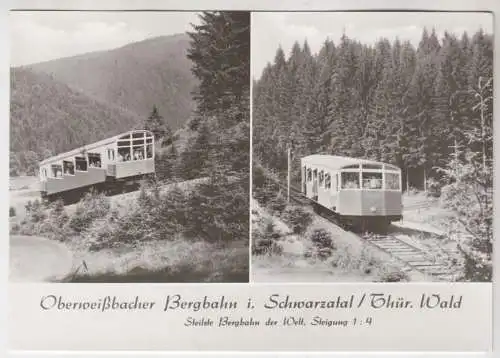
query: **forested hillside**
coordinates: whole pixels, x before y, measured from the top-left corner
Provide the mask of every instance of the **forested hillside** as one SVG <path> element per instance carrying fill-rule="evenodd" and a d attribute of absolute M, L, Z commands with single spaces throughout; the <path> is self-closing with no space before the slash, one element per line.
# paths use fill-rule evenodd
<path fill-rule="evenodd" d="M 181 128 L 191 116 L 195 106 L 191 93 L 198 82 L 191 71 L 191 61 L 186 57 L 190 38 L 185 34 L 155 38 L 127 45 L 118 49 L 97 52 L 11 69 L 11 102 L 10 125 L 11 175 L 34 174 L 37 169 L 37 162 L 47 157 L 118 133 L 136 128 L 143 128 L 154 107 L 162 114 L 160 125 L 171 130 Z"/>
<path fill-rule="evenodd" d="M 17 175 L 22 173 L 33 175 L 38 168 L 38 161 L 50 156 L 120 133 L 127 129 L 142 127 L 144 120 L 137 115 L 122 108 L 110 105 L 102 102 L 53 79 L 48 75 L 35 73 L 27 69 L 17 68 L 11 70 L 10 132 L 10 175 Z"/>
<path fill-rule="evenodd" d="M 463 254 L 466 263 L 461 281 L 492 281 L 493 221 L 493 36 L 480 31 L 473 34 L 464 33 L 459 37 L 447 32 L 439 39 L 435 32 L 424 30 L 418 46 L 396 40 L 381 39 L 374 45 L 361 44 L 345 35 L 336 43 L 327 39 L 317 55 L 312 54 L 307 42 L 302 45 L 295 43 L 288 59 L 282 49 L 278 48 L 274 60 L 265 68 L 260 79 L 255 81 L 253 94 L 254 156 L 254 196 L 260 203 L 266 201 L 275 206 L 284 201 L 278 190 L 270 190 L 265 185 L 263 166 L 273 170 L 283 177 L 287 168 L 287 148 L 291 147 L 293 154 L 293 179 L 300 182 L 299 158 L 305 155 L 321 153 L 373 159 L 397 165 L 403 172 L 403 189 L 426 189 L 428 195 L 441 196 L 440 205 L 454 214 L 446 223 L 447 236 L 453 239 Z"/>
<path fill-rule="evenodd" d="M 49 74 L 55 79 L 81 90 L 88 94 L 146 117 L 155 104 L 163 115 L 165 120 L 173 130 L 180 128 L 186 121 L 194 108 L 194 104 L 191 94 L 195 87 L 197 82 L 191 71 L 191 63 L 186 57 L 189 46 L 189 37 L 185 34 L 162 36 L 130 44 L 113 50 L 95 52 L 51 61 L 28 66 L 32 70 Z"/>
<path fill-rule="evenodd" d="M 473 152 L 481 152 L 488 161 L 492 158 L 492 75 L 493 47 L 492 36 L 481 31 L 474 34 L 465 33 L 460 37 L 447 33 L 440 39 L 433 31 L 424 30 L 419 45 L 415 48 L 411 43 L 381 39 L 374 45 L 361 44 L 345 35 L 336 42 L 326 40 L 318 54 L 312 54 L 307 42 L 302 45 L 295 43 L 288 58 L 281 48 L 277 49 L 274 61 L 265 68 L 261 77 L 254 84 L 254 109 L 253 113 L 255 158 L 267 166 L 282 171 L 286 170 L 286 145 L 292 145 L 294 158 L 313 153 L 326 153 L 375 159 L 395 164 L 403 169 L 405 186 L 407 174 L 410 178 L 409 186 L 423 186 L 424 178 L 440 178 L 440 173 L 435 167 L 446 167 L 451 160 L 451 154 L 463 155 L 465 148 Z M 298 174 L 297 159 L 293 173 Z"/>

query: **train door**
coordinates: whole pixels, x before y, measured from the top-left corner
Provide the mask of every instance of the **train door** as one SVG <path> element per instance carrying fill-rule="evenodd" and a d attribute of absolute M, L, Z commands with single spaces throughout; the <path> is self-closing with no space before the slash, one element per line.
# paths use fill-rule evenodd
<path fill-rule="evenodd" d="M 319 170 L 315 169 L 313 171 L 313 184 L 312 189 L 313 199 L 316 200 L 318 199 L 318 171 Z"/>
<path fill-rule="evenodd" d="M 312 174 L 312 169 L 309 167 L 307 167 L 306 172 L 306 188 L 305 192 L 308 198 L 312 198 L 311 194 L 312 192 L 313 179 Z"/>
<path fill-rule="evenodd" d="M 332 200 L 331 204 L 333 211 L 337 211 L 339 193 L 339 189 L 340 181 L 339 174 L 338 172 L 336 173 L 332 173 L 332 184 L 331 188 L 332 196 Z"/>
<path fill-rule="evenodd" d="M 303 186 L 302 190 L 305 196 L 306 195 L 307 197 L 307 168 L 305 165 L 302 169 L 302 186 Z"/>

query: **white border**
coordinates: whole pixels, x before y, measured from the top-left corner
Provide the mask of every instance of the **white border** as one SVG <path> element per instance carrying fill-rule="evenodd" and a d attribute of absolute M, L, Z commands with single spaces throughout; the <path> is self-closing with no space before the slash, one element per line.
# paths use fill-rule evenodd
<path fill-rule="evenodd" d="M 0 52 L 0 78 L 2 82 L 0 89 L 0 105 L 3 115 L 1 132 L 5 136 L 2 142 L 4 153 L 9 153 L 8 135 L 9 131 L 8 119 L 9 115 L 9 46 L 8 9 L 56 9 L 79 10 L 83 9 L 102 10 L 145 10 L 149 9 L 162 10 L 185 10 L 194 11 L 211 9 L 228 10 L 263 10 L 268 11 L 291 10 L 300 11 L 382 10 L 487 11 L 493 11 L 495 26 L 499 23 L 496 15 L 500 15 L 500 2 L 493 0 L 422 0 L 418 1 L 386 0 L 324 0 L 291 0 L 271 3 L 267 0 L 243 0 L 237 1 L 213 0 L 209 2 L 201 0 L 186 0 L 182 1 L 160 0 L 143 1 L 139 0 L 84 0 L 78 1 L 58 0 L 17 0 L 19 1 L 1 2 L 2 14 L 0 20 L 0 43 L 3 48 Z M 493 357 L 494 353 L 489 354 L 475 353 L 468 354 L 452 353 L 393 353 L 326 353 L 330 356 L 343 357 L 376 356 L 407 357 Z M 6 313 L 8 308 L 6 299 L 8 271 L 8 225 L 3 228 L 2 242 L 3 246 L 0 252 L 0 272 L 2 288 L 0 298 L 0 305 Z M 65 356 L 69 354 L 83 357 L 128 356 L 139 357 L 167 355 L 163 352 L 60 352 L 43 352 L 35 355 L 40 357 Z M 498 50 L 500 43 L 498 34 L 495 33 L 494 43 L 495 51 L 494 81 L 496 94 L 500 81 L 497 74 L 499 71 Z M 0 345 L 3 349 L 1 353 L 6 353 L 7 335 L 6 314 L 1 314 Z M 0 158 L 1 167 L 5 170 L 2 178 L 6 194 L 8 195 L 8 156 L 3 154 Z M 500 319 L 499 310 L 494 310 L 494 338 L 497 338 Z M 233 356 L 235 352 L 199 353 L 204 356 Z M 498 119 L 500 100 L 496 95 L 494 100 L 495 118 Z M 495 124 L 495 156 L 498 157 L 498 126 Z M 1 205 L 3 218 L 7 218 L 8 202 L 4 200 Z M 320 353 L 288 353 L 287 355 L 298 356 L 325 355 Z M 28 357 L 34 353 L 25 352 L 7 354 L 11 356 Z M 494 254 L 494 262 L 500 262 L 500 254 L 495 245 Z M 495 279 L 500 273 L 500 265 L 495 265 L 494 272 Z M 494 283 L 494 302 L 498 295 L 498 289 Z M 494 339 L 494 350 L 498 355 L 497 339 Z M 254 353 L 239 353 L 243 356 L 258 356 Z M 499 228 L 498 220 L 494 220 L 495 233 Z M 498 187 L 499 179 L 495 176 L 495 187 Z M 173 352 L 173 355 L 185 355 L 190 353 L 181 354 Z M 495 197 L 495 208 L 498 201 Z"/>

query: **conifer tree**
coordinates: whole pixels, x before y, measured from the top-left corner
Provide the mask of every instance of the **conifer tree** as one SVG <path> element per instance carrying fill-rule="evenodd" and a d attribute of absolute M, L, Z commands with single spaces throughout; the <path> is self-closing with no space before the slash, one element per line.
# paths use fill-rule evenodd
<path fill-rule="evenodd" d="M 154 105 L 152 110 L 145 123 L 145 129 L 151 131 L 154 135 L 156 140 L 162 143 L 166 142 L 171 140 L 172 133 L 168 126 L 164 121 L 162 116 L 160 114 L 158 109 L 156 105 Z"/>
<path fill-rule="evenodd" d="M 200 84 L 195 94 L 195 99 L 198 103 L 197 110 L 199 114 L 208 115 L 213 115 L 227 109 L 233 105 L 240 105 L 243 110 L 247 110 L 245 102 L 248 97 L 249 80 L 250 34 L 249 28 L 250 24 L 250 13 L 233 11 L 223 12 L 205 12 L 200 16 L 201 24 L 194 26 L 194 31 L 189 33 L 191 44 L 187 57 L 193 61 L 192 72 L 200 80 Z"/>

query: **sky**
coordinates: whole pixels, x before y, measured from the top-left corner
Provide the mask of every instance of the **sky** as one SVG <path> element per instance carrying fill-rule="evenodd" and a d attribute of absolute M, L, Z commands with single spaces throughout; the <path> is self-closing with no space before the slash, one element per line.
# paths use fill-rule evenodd
<path fill-rule="evenodd" d="M 344 32 L 350 38 L 356 39 L 363 43 L 372 44 L 383 36 L 393 41 L 397 37 L 402 41 L 410 40 L 416 47 L 420 40 L 424 27 L 430 29 L 435 28 L 439 37 L 446 31 L 460 35 L 465 31 L 471 33 L 475 32 L 481 28 L 488 33 L 493 33 L 493 15 L 486 13 L 468 13 L 390 12 L 352 12 L 310 13 L 263 12 L 252 14 L 251 53 L 252 78 L 258 79 L 267 63 L 273 61 L 277 50 L 280 45 L 288 57 L 295 40 L 300 42 L 301 46 L 306 38 L 313 53 L 317 53 L 325 40 L 329 37 L 336 45 Z"/>
<path fill-rule="evenodd" d="M 11 46 L 11 66 L 20 66 L 95 51 L 112 49 L 148 38 L 185 32 L 192 29 L 190 23 L 199 24 L 198 15 L 192 12 L 75 12 L 62 11 L 58 12 L 46 11 L 12 11 L 9 15 L 9 23 Z"/>

